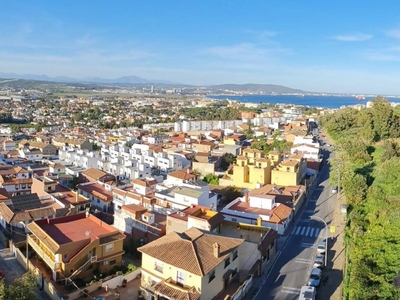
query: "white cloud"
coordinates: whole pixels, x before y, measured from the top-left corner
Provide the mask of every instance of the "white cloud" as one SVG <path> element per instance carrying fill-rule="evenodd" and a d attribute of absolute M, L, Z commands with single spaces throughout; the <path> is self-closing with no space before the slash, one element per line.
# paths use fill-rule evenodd
<path fill-rule="evenodd" d="M 385 34 L 389 37 L 396 39 L 400 39 L 400 28 L 395 28 L 397 29 L 392 29 L 385 32 Z"/>
<path fill-rule="evenodd" d="M 370 35 L 362 33 L 353 33 L 351 34 L 346 34 L 334 36 L 333 39 L 340 41 L 347 42 L 351 42 L 366 41 L 371 39 L 372 37 L 372 35 Z"/>

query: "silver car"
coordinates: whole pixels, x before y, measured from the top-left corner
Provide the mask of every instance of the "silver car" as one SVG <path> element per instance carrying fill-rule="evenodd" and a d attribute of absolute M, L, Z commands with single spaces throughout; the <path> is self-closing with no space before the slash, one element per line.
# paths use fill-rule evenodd
<path fill-rule="evenodd" d="M 314 268 L 318 268 L 323 269 L 325 265 L 325 256 L 323 255 L 317 255 L 314 260 L 313 266 Z"/>
<path fill-rule="evenodd" d="M 308 282 L 308 285 L 313 287 L 317 287 L 319 286 L 321 282 L 322 270 L 318 268 L 313 268 L 310 275 Z"/>

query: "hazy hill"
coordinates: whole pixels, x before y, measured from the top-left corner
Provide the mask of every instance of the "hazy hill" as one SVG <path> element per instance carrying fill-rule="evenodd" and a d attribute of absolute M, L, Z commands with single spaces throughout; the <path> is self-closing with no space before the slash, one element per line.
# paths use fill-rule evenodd
<path fill-rule="evenodd" d="M 222 93 L 228 91 L 232 91 L 254 93 L 264 93 L 268 94 L 275 93 L 279 94 L 292 93 L 307 93 L 304 91 L 299 89 L 295 89 L 284 86 L 279 85 L 267 84 L 223 84 L 221 85 L 217 85 L 209 86 L 209 88 L 216 92 Z"/>
<path fill-rule="evenodd" d="M 170 84 L 174 84 L 171 82 L 160 80 L 152 80 L 146 79 L 136 76 L 125 76 L 113 79 L 106 79 L 98 77 L 82 78 L 84 79 L 58 76 L 60 77 L 50 77 L 46 75 L 25 74 L 5 73 L 0 72 L 0 78 L 11 78 L 31 80 L 46 81 L 50 82 L 71 83 L 88 83 L 111 84 L 150 84 L 155 83 Z"/>

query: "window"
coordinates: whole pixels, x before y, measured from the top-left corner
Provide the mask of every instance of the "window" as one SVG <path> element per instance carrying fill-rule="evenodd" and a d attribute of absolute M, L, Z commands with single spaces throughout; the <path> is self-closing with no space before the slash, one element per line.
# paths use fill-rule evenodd
<path fill-rule="evenodd" d="M 287 172 L 290 172 L 290 168 L 288 166 L 286 169 Z"/>
<path fill-rule="evenodd" d="M 177 279 L 176 281 L 178 285 L 183 286 L 185 285 L 185 275 L 187 275 L 183 272 L 179 271 L 177 271 Z"/>
<path fill-rule="evenodd" d="M 163 263 L 161 262 L 156 261 L 155 264 L 155 270 L 161 273 L 163 273 Z"/>
<path fill-rule="evenodd" d="M 230 258 L 229 257 L 225 259 L 225 261 L 224 268 L 225 268 L 230 265 Z"/>
<path fill-rule="evenodd" d="M 232 222 L 237 222 L 237 218 L 231 218 Z"/>
<path fill-rule="evenodd" d="M 110 260 L 109 263 L 111 265 L 117 264 L 116 263 L 116 259 L 112 259 L 114 260 Z"/>
<path fill-rule="evenodd" d="M 100 201 L 101 200 L 97 199 L 97 203 L 100 203 Z"/>
<path fill-rule="evenodd" d="M 215 280 L 215 270 L 212 270 L 209 274 L 209 284 L 214 278 Z"/>
<path fill-rule="evenodd" d="M 114 245 L 112 242 L 111 244 L 107 244 L 105 247 L 105 251 L 108 252 L 112 251 L 114 249 Z"/>
<path fill-rule="evenodd" d="M 231 277 L 233 278 L 237 273 L 237 268 L 235 268 L 232 273 Z"/>
<path fill-rule="evenodd" d="M 238 250 L 234 250 L 233 255 L 233 262 L 238 256 Z"/>

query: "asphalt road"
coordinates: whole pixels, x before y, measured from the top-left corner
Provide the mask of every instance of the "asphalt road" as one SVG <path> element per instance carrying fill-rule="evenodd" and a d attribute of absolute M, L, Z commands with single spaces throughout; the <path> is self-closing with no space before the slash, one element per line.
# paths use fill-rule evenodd
<path fill-rule="evenodd" d="M 297 300 L 299 296 L 301 287 L 307 284 L 308 278 L 311 271 L 314 258 L 316 255 L 316 247 L 317 243 L 325 238 L 325 226 L 321 221 L 311 220 L 310 216 L 317 216 L 325 220 L 328 224 L 332 221 L 334 206 L 336 199 L 336 194 L 332 194 L 329 184 L 329 166 L 326 162 L 319 175 L 315 190 L 309 199 L 303 206 L 300 216 L 296 216 L 296 220 L 293 226 L 288 233 L 288 238 L 274 265 L 269 272 L 265 282 L 261 287 L 258 294 L 254 299 L 259 300 L 279 299 L 280 300 Z"/>

